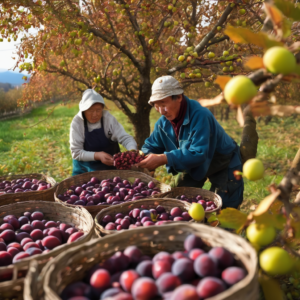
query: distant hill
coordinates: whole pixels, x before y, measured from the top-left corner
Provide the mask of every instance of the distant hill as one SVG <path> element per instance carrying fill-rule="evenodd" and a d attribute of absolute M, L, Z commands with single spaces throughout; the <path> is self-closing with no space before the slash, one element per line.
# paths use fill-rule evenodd
<path fill-rule="evenodd" d="M 8 83 L 14 86 L 17 86 L 22 84 L 26 82 L 22 79 L 23 76 L 27 76 L 30 77 L 27 75 L 22 73 L 18 73 L 7 71 L 5 72 L 0 72 L 0 83 Z"/>

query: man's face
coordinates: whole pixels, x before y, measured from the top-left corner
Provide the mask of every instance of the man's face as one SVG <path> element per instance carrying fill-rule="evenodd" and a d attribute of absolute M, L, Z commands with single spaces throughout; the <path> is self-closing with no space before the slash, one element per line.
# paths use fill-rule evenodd
<path fill-rule="evenodd" d="M 163 115 L 170 121 L 174 120 L 178 115 L 179 113 L 182 99 L 182 95 L 178 95 L 176 100 L 172 100 L 172 97 L 170 96 L 158 101 L 153 102 L 154 106 L 155 109 L 162 115 Z"/>
<path fill-rule="evenodd" d="M 100 121 L 102 117 L 103 107 L 104 107 L 103 104 L 97 103 L 93 105 L 90 108 L 82 113 L 84 113 L 84 115 L 89 123 L 96 123 Z"/>

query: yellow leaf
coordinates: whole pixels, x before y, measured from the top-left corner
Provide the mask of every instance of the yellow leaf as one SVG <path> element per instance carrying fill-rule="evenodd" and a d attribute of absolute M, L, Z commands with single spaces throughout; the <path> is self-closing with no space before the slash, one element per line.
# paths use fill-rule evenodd
<path fill-rule="evenodd" d="M 274 6 L 269 4 L 265 2 L 264 4 L 265 10 L 270 19 L 272 20 L 274 27 L 281 27 L 281 24 L 283 20 L 283 16 L 280 10 Z"/>
<path fill-rule="evenodd" d="M 244 67 L 247 67 L 252 70 L 263 68 L 264 68 L 263 59 L 261 57 L 253 56 L 254 57 L 250 57 L 244 64 Z"/>
<path fill-rule="evenodd" d="M 265 213 L 258 216 L 254 216 L 254 220 L 259 224 L 263 224 L 267 226 L 271 226 L 277 228 L 278 230 L 282 230 L 284 227 L 286 223 L 286 220 L 284 216 L 279 214 L 271 214 L 268 212 Z"/>
<path fill-rule="evenodd" d="M 218 216 L 218 219 L 220 223 L 220 226 L 224 228 L 229 228 L 237 230 L 239 229 L 246 223 L 247 219 L 247 215 L 244 213 L 236 209 L 232 208 L 226 208 L 225 210 L 224 208 Z"/>
<path fill-rule="evenodd" d="M 285 300 L 284 295 L 277 280 L 276 280 L 265 275 L 260 274 L 259 278 L 259 282 L 262 288 L 264 295 L 265 300 Z"/>
<path fill-rule="evenodd" d="M 275 0 L 274 3 L 279 10 L 287 17 L 292 19 L 296 21 L 300 21 L 300 11 L 299 7 L 295 7 L 294 3 L 282 0 Z"/>
<path fill-rule="evenodd" d="M 224 90 L 225 87 L 228 82 L 229 81 L 233 78 L 229 76 L 217 76 L 216 81 L 215 79 L 214 83 L 219 85 L 222 90 Z"/>
<path fill-rule="evenodd" d="M 224 30 L 224 34 L 228 35 L 233 42 L 238 43 L 249 43 L 254 44 L 265 49 L 265 50 L 272 47 L 277 46 L 284 46 L 284 44 L 283 43 L 276 40 L 272 39 L 266 34 L 262 32 L 255 33 L 252 31 L 246 28 L 242 28 L 240 27 L 236 28 L 232 26 L 228 25 L 226 29 Z"/>
<path fill-rule="evenodd" d="M 258 216 L 263 214 L 268 211 L 271 206 L 275 201 L 280 194 L 282 192 L 279 190 L 275 190 L 277 191 L 269 195 L 260 202 L 257 208 L 253 213 L 253 216 Z"/>

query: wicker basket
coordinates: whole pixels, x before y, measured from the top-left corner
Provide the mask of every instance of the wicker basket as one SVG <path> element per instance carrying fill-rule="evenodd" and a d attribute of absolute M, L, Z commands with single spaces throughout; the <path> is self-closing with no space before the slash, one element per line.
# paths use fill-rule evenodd
<path fill-rule="evenodd" d="M 208 201 L 212 201 L 216 204 L 217 208 L 213 210 L 207 211 L 206 214 L 210 214 L 213 212 L 219 212 L 222 206 L 222 198 L 217 194 L 213 192 L 203 189 L 199 188 L 187 187 L 175 187 L 170 191 L 164 192 L 166 193 L 157 194 L 153 197 L 158 198 L 170 198 L 178 200 L 176 197 L 179 196 L 184 195 L 188 197 L 193 197 L 199 195 L 200 195 L 204 198 L 210 199 Z"/>
<path fill-rule="evenodd" d="M 81 280 L 92 266 L 107 259 L 117 251 L 123 250 L 130 245 L 135 245 L 139 247 L 144 254 L 152 256 L 158 252 L 163 251 L 167 251 L 171 253 L 183 249 L 183 243 L 186 237 L 190 234 L 194 234 L 201 237 L 208 246 L 223 246 L 233 253 L 235 257 L 248 271 L 248 275 L 242 280 L 227 290 L 214 297 L 209 298 L 206 300 L 257 300 L 259 295 L 258 291 L 257 256 L 256 252 L 245 239 L 237 235 L 232 234 L 220 228 L 214 228 L 201 224 L 181 222 L 173 225 L 165 225 L 154 227 L 139 228 L 122 232 L 122 234 L 110 235 L 103 238 L 91 241 L 81 246 L 69 250 L 55 258 L 45 266 L 45 277 L 42 279 L 43 283 L 46 300 L 61 300 L 60 295 L 62 291 L 66 286 L 75 281 Z"/>
<path fill-rule="evenodd" d="M 109 215 L 114 217 L 116 213 L 129 213 L 129 211 L 135 208 L 139 208 L 143 205 L 147 205 L 149 208 L 155 208 L 159 205 L 161 205 L 165 208 L 168 213 L 171 209 L 175 207 L 179 207 L 183 211 L 188 211 L 191 205 L 190 203 L 178 200 L 170 199 L 145 199 L 147 198 L 139 200 L 130 202 L 121 203 L 123 204 L 114 205 L 108 208 L 102 210 L 96 215 L 95 219 L 95 232 L 99 237 L 111 234 L 117 233 L 120 231 L 112 230 L 106 230 L 100 223 L 102 219 L 105 215 Z M 189 222 L 195 222 L 193 219 Z M 178 222 L 172 222 L 173 225 Z"/>
<path fill-rule="evenodd" d="M 34 200 L 45 201 L 53 201 L 54 203 L 54 194 L 57 184 L 55 180 L 53 178 L 46 175 L 37 173 L 32 174 L 10 175 L 0 177 L 0 182 L 4 180 L 9 180 L 18 179 L 26 177 L 26 178 L 42 180 L 46 181 L 47 183 L 51 183 L 52 187 L 48 189 L 41 191 L 36 191 L 20 193 L 14 193 L 4 194 L 0 195 L 0 205 L 8 205 L 14 203 L 16 203 L 22 201 L 30 201 Z"/>
<path fill-rule="evenodd" d="M 83 184 L 89 181 L 93 177 L 97 177 L 100 181 L 104 179 L 112 178 L 118 176 L 122 179 L 125 179 L 131 182 L 136 178 L 140 178 L 143 182 L 147 183 L 152 181 L 160 188 L 163 193 L 171 190 L 171 186 L 161 183 L 150 176 L 145 174 L 145 173 L 127 170 L 109 170 L 105 171 L 95 171 L 73 176 L 64 180 L 58 184 L 54 197 L 56 202 L 65 203 L 56 197 L 60 194 L 63 194 L 70 186 L 79 184 Z M 90 213 L 94 218 L 97 213 L 103 209 L 112 206 L 110 205 L 96 205 L 94 206 L 84 206 Z"/>
<path fill-rule="evenodd" d="M 6 267 L 0 267 L 0 276 L 6 275 L 10 275 L 11 280 L 0 282 L 0 300 L 9 299 L 23 299 L 22 293 L 23 293 L 24 278 L 27 272 L 31 260 L 35 259 L 41 267 L 51 258 L 71 248 L 82 244 L 90 240 L 94 234 L 94 223 L 92 217 L 84 208 L 71 206 L 53 202 L 35 201 L 29 201 L 27 202 L 20 202 L 0 207 L 0 222 L 2 222 L 4 216 L 11 214 L 17 215 L 21 215 L 26 211 L 32 212 L 38 210 L 44 212 L 45 219 L 64 222 L 64 223 L 71 224 L 84 231 L 85 235 L 73 243 L 61 245 L 48 253 L 42 254 L 24 259 L 14 264 L 12 264 Z"/>

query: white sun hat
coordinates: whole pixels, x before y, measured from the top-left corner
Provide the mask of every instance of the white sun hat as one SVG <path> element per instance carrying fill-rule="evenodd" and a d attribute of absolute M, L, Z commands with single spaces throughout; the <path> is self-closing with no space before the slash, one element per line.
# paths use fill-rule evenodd
<path fill-rule="evenodd" d="M 148 103 L 151 105 L 153 104 L 150 102 L 158 101 L 170 96 L 183 94 L 183 89 L 179 81 L 177 81 L 174 77 L 167 75 L 169 76 L 164 76 L 157 78 L 154 82 L 152 86 L 152 94 Z"/>
<path fill-rule="evenodd" d="M 82 112 L 88 110 L 93 104 L 100 103 L 104 105 L 105 105 L 105 103 L 103 97 L 93 89 L 88 89 L 83 92 L 82 99 L 79 104 L 79 108 L 80 112 Z"/>

